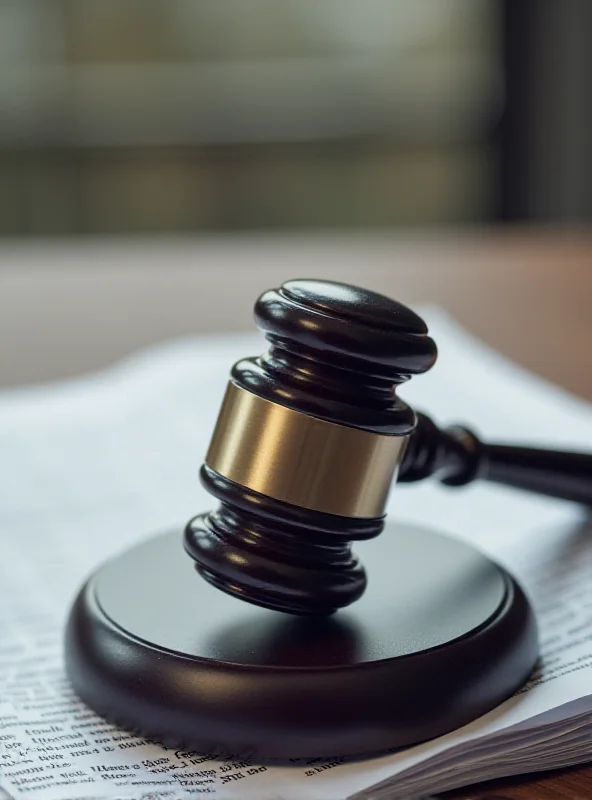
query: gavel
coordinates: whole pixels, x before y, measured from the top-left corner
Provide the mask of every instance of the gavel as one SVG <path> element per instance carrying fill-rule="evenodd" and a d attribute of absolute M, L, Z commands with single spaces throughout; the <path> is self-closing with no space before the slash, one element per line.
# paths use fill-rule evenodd
<path fill-rule="evenodd" d="M 70 612 L 65 641 L 66 668 L 78 695 L 99 713 L 125 727 L 195 751 L 279 758 L 366 754 L 423 741 L 468 723 L 510 697 L 529 678 L 539 653 L 536 619 L 526 593 L 512 574 L 469 543 L 405 523 L 387 522 L 384 539 L 362 545 L 370 577 L 352 551 L 352 543 L 377 537 L 384 529 L 386 503 L 391 484 L 435 477 L 448 486 L 461 486 L 479 478 L 586 504 L 592 502 L 592 455 L 485 444 L 466 427 L 439 429 L 427 416 L 417 413 L 396 395 L 399 385 L 433 366 L 438 352 L 422 319 L 403 305 L 372 292 L 338 283 L 295 279 L 261 295 L 255 306 L 255 318 L 270 344 L 267 353 L 235 363 L 201 473 L 203 485 L 220 503 L 217 509 L 194 517 L 183 531 L 177 529 L 147 538 L 97 568 L 80 590 Z"/>
<path fill-rule="evenodd" d="M 440 430 L 426 414 L 416 413 L 395 394 L 398 386 L 433 367 L 438 352 L 423 320 L 404 305 L 373 292 L 348 285 L 317 280 L 293 280 L 263 294 L 255 304 L 255 319 L 271 347 L 260 357 L 244 359 L 235 364 L 200 476 L 204 487 L 221 502 L 217 510 L 193 518 L 186 527 L 184 545 L 201 576 L 220 589 L 253 604 L 295 614 L 329 614 L 359 599 L 368 582 L 362 565 L 351 551 L 351 542 L 375 537 L 383 530 L 387 495 L 394 481 L 413 482 L 434 476 L 445 485 L 457 487 L 481 479 L 580 503 L 592 505 L 592 455 L 483 443 L 469 428 L 458 426 Z"/>

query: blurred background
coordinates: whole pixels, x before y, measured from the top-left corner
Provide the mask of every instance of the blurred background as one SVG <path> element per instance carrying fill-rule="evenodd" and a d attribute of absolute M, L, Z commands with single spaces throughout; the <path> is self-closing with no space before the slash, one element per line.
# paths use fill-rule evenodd
<path fill-rule="evenodd" d="M 586 220 L 592 211 L 589 146 L 592 3 L 579 0 L 281 0 L 0 0 L 0 235 L 11 236 L 365 227 L 457 225 L 511 220 Z"/>
<path fill-rule="evenodd" d="M 99 368 L 151 343 L 180 336 L 252 329 L 252 304 L 259 292 L 294 276 L 316 276 L 362 284 L 415 306 L 424 303 L 441 305 L 474 333 L 523 364 L 592 399 L 592 314 L 592 237 L 587 233 L 592 214 L 592 2 L 588 0 L 141 0 L 0 0 L 0 386 L 52 380 Z"/>

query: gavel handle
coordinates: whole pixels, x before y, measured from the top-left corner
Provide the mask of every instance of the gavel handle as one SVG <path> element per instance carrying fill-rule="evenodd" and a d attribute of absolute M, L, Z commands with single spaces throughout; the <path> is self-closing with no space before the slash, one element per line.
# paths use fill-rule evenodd
<path fill-rule="evenodd" d="M 441 430 L 425 414 L 418 414 L 418 425 L 410 437 L 408 445 L 399 473 L 399 482 L 417 481 L 434 475 L 443 483 L 450 486 L 462 486 L 478 478 L 557 498 L 573 501 L 592 506 L 592 454 L 482 443 L 469 429 L 457 426 Z"/>

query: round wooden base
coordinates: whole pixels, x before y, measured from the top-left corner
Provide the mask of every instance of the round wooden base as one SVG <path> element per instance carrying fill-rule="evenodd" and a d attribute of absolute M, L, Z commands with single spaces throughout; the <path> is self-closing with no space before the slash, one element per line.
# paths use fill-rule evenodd
<path fill-rule="evenodd" d="M 378 539 L 355 546 L 369 574 L 369 587 L 360 601 L 328 618 L 296 617 L 249 605 L 214 588 L 196 574 L 192 560 L 183 552 L 181 531 L 160 535 L 137 546 L 99 568 L 82 589 L 71 612 L 66 635 L 66 668 L 77 693 L 97 712 L 120 725 L 183 748 L 232 756 L 278 758 L 360 755 L 412 744 L 443 734 L 474 719 L 509 697 L 529 676 L 538 654 L 536 627 L 532 611 L 519 585 L 501 568 L 464 543 L 422 529 L 390 523 Z"/>

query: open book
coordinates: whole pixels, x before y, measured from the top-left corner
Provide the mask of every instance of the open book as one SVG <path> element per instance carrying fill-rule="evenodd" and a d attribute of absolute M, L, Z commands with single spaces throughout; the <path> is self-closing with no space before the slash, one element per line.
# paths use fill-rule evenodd
<path fill-rule="evenodd" d="M 263 338 L 247 335 L 182 341 L 153 349 L 97 375 L 44 387 L 5 391 L 0 394 L 0 786 L 14 798 L 57 800 L 96 798 L 186 798 L 200 796 L 265 800 L 339 800 L 343 798 L 398 798 L 423 795 L 498 776 L 559 767 L 592 758 L 592 525 L 584 510 L 569 504 L 488 485 L 449 490 L 436 484 L 394 487 L 388 513 L 471 541 L 516 574 L 533 600 L 541 628 L 542 661 L 526 687 L 498 708 L 456 732 L 415 747 L 362 759 L 339 758 L 283 763 L 219 762 L 205 754 L 169 749 L 113 727 L 88 710 L 71 691 L 62 666 L 62 633 L 68 607 L 83 580 L 100 562 L 156 531 L 182 525 L 194 514 L 213 505 L 197 478 L 233 360 L 262 351 Z M 428 375 L 414 379 L 400 394 L 443 424 L 459 421 L 473 426 L 484 438 L 562 448 L 592 448 L 592 411 L 588 406 L 514 366 L 475 341 L 437 310 L 424 312 L 441 353 L 438 364 Z M 396 558 L 396 538 L 383 537 L 384 558 Z"/>

